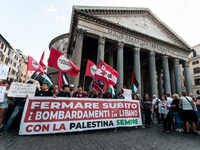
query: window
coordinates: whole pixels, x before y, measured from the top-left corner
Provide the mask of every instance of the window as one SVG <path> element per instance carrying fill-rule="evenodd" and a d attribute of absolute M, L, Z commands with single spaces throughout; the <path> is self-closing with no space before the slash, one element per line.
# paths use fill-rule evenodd
<path fill-rule="evenodd" d="M 199 64 L 199 60 L 192 62 L 193 65 Z"/>
<path fill-rule="evenodd" d="M 200 94 L 200 90 L 197 90 L 196 93 L 199 94 Z"/>
<path fill-rule="evenodd" d="M 9 59 L 7 57 L 5 60 L 5 64 L 7 64 Z"/>
<path fill-rule="evenodd" d="M 16 63 L 14 61 L 13 66 L 16 67 Z"/>
<path fill-rule="evenodd" d="M 200 77 L 199 79 L 195 79 L 195 85 L 200 85 Z"/>
<path fill-rule="evenodd" d="M 197 67 L 193 69 L 194 73 L 194 74 L 199 73 L 200 73 L 200 68 L 198 67 Z"/>
<path fill-rule="evenodd" d="M 11 65 L 13 61 L 11 61 L 13 60 L 9 58 L 9 62 Z"/>
<path fill-rule="evenodd" d="M 4 52 L 6 52 L 7 46 L 6 46 L 4 50 Z"/>
<path fill-rule="evenodd" d="M 193 57 L 197 56 L 196 51 L 193 51 Z"/>
<path fill-rule="evenodd" d="M 4 47 L 4 43 L 2 43 L 1 47 L 2 51 Z"/>
<path fill-rule="evenodd" d="M 63 51 L 65 51 L 65 48 L 63 48 Z"/>
<path fill-rule="evenodd" d="M 18 60 L 18 56 L 17 58 L 16 54 L 14 58 L 17 60 Z"/>
<path fill-rule="evenodd" d="M 13 69 L 12 68 L 11 74 L 15 75 L 16 71 Z"/>
<path fill-rule="evenodd" d="M 9 68 L 9 73 L 11 70 L 11 68 Z"/>
<path fill-rule="evenodd" d="M 14 55 L 14 53 L 11 49 L 9 55 L 12 56 Z"/>

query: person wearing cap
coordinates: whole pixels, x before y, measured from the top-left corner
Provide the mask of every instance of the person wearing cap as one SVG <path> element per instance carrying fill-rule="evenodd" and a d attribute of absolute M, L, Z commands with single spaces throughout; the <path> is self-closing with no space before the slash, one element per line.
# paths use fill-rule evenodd
<path fill-rule="evenodd" d="M 123 92 L 124 92 L 122 88 L 120 88 L 118 93 L 116 94 L 114 98 L 117 99 L 124 99 Z"/>
<path fill-rule="evenodd" d="M 69 85 L 65 85 L 61 88 L 63 88 L 63 91 L 59 92 L 61 93 L 58 93 L 57 97 L 71 97 L 69 91 L 68 93 L 69 89 Z"/>
<path fill-rule="evenodd" d="M 69 89 L 70 87 L 69 92 L 71 97 L 72 97 L 74 93 L 73 89 L 74 91 L 74 85 L 72 84 L 70 84 Z"/>
<path fill-rule="evenodd" d="M 15 98 L 16 100 L 16 104 L 17 102 L 16 106 L 13 111 L 6 124 L 3 129 L 0 133 L 0 135 L 3 135 L 7 133 L 13 122 L 20 112 L 23 111 L 26 99 L 27 97 L 28 99 L 28 95 L 25 97 L 19 97 Z M 33 81 L 28 81 L 27 84 L 33 84 Z"/>

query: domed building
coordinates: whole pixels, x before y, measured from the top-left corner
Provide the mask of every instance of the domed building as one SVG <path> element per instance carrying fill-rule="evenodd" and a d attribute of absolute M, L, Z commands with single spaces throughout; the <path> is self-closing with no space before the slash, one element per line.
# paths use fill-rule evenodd
<path fill-rule="evenodd" d="M 61 34 L 63 35 L 58 36 L 51 41 L 49 45 L 49 50 L 51 50 L 51 46 L 52 47 L 64 54 L 66 56 L 67 56 L 67 52 L 68 38 L 69 34 L 67 33 L 65 34 Z M 58 84 L 58 79 L 59 71 L 56 69 L 52 67 L 48 67 L 47 70 L 48 75 L 50 76 L 51 80 L 55 86 L 56 85 Z"/>

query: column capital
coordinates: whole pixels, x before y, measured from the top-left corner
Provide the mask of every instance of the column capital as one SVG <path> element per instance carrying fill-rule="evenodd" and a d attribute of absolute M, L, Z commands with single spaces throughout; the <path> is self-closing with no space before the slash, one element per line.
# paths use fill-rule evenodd
<path fill-rule="evenodd" d="M 123 49 L 124 45 L 124 42 L 118 42 L 117 47 L 118 45 L 118 49 Z"/>
<path fill-rule="evenodd" d="M 179 59 L 175 58 L 174 60 L 173 58 L 174 65 L 179 65 Z"/>
<path fill-rule="evenodd" d="M 167 55 L 163 55 L 162 58 L 163 61 L 168 61 L 169 56 Z"/>
<path fill-rule="evenodd" d="M 184 67 L 189 67 L 189 62 L 188 61 L 184 61 L 183 66 Z"/>
<path fill-rule="evenodd" d="M 154 51 L 150 51 L 149 53 L 149 57 L 155 57 L 155 52 Z"/>
<path fill-rule="evenodd" d="M 142 48 L 138 47 L 134 47 L 133 50 L 134 53 L 136 54 L 140 54 L 140 49 Z"/>
<path fill-rule="evenodd" d="M 105 37 L 103 36 L 99 36 L 98 42 L 99 46 L 100 44 L 104 45 L 105 43 Z"/>
<path fill-rule="evenodd" d="M 75 33 L 76 38 L 81 38 L 82 39 L 83 38 L 86 31 L 87 30 L 79 29 L 81 28 L 76 28 Z"/>

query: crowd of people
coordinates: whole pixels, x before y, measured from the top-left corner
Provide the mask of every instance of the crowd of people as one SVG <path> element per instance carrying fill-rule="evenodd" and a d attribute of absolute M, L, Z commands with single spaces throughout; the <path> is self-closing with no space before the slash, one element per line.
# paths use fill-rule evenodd
<path fill-rule="evenodd" d="M 192 94 L 187 95 L 187 94 L 184 90 L 181 97 L 177 94 L 175 94 L 171 97 L 170 93 L 161 96 L 159 100 L 156 95 L 153 95 L 152 101 L 149 95 L 150 94 L 146 94 L 141 98 L 140 94 L 132 95 L 132 100 L 138 100 L 140 105 L 140 109 L 142 121 L 143 125 L 140 128 L 150 128 L 151 124 L 154 123 L 154 115 L 158 125 L 163 127 L 163 133 L 170 133 L 172 128 L 179 132 L 183 132 L 187 133 L 200 134 L 200 96 L 194 99 Z M 84 91 L 82 86 L 77 86 L 78 91 L 74 91 L 74 84 L 66 85 L 61 88 L 56 85 L 53 87 L 49 87 L 48 83 L 43 83 L 41 87 L 36 89 L 35 96 L 48 96 L 56 98 L 57 97 L 65 97 L 88 98 L 93 98 L 116 99 L 124 99 L 123 90 L 121 87 L 113 98 L 111 92 L 97 93 L 95 89 L 93 88 Z M 18 97 L 8 97 L 8 93 L 10 86 L 12 83 L 8 81 L 2 81 L 0 86 L 6 86 L 6 90 L 5 95 L 3 102 L 0 102 L 0 126 L 1 130 L 0 135 L 6 134 L 13 123 L 16 119 L 16 117 L 21 118 L 19 117 L 22 113 L 26 100 L 28 96 L 20 98 Z M 27 84 L 33 84 L 33 81 L 28 81 Z"/>

